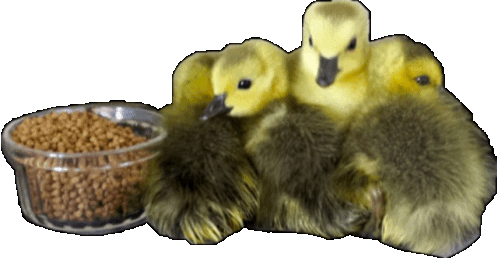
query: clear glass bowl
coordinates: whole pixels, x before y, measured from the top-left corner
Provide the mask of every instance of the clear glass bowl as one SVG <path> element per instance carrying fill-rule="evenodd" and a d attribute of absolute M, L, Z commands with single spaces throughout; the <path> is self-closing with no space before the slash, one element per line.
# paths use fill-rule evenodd
<path fill-rule="evenodd" d="M 141 201 L 142 190 L 141 185 L 148 162 L 158 154 L 161 142 L 167 135 L 162 125 L 163 119 L 160 113 L 148 106 L 132 103 L 112 102 L 110 103 L 98 103 L 49 109 L 24 116 L 7 124 L 2 133 L 2 151 L 15 172 L 16 183 L 21 210 L 24 218 L 34 224 L 58 231 L 86 235 L 102 235 L 121 231 L 145 224 L 145 218 Z M 59 113 L 64 112 L 71 113 L 77 111 L 89 111 L 122 125 L 130 126 L 134 134 L 148 138 L 145 142 L 117 150 L 81 153 L 59 153 L 32 149 L 16 143 L 11 137 L 14 130 L 24 119 L 36 116 L 44 116 L 53 112 Z"/>

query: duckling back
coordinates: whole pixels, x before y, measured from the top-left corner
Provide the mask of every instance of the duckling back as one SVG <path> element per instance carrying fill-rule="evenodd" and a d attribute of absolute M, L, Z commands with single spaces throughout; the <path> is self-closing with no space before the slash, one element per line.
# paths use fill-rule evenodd
<path fill-rule="evenodd" d="M 386 196 L 386 212 L 382 221 L 382 240 L 396 245 L 400 244 L 407 245 L 414 251 L 428 253 L 447 252 L 468 234 L 472 234 L 480 227 L 480 218 L 487 200 L 495 193 L 496 169 L 496 159 L 492 157 L 490 148 L 482 131 L 471 121 L 468 113 L 462 113 L 453 101 L 447 102 L 426 102 L 409 95 L 404 95 L 390 101 L 388 105 L 381 105 L 368 112 L 363 119 L 354 121 L 342 149 L 344 157 L 365 173 L 378 179 L 380 187 Z"/>
<path fill-rule="evenodd" d="M 384 45 L 379 45 L 376 51 L 388 51 L 383 58 L 376 61 L 381 63 L 371 68 L 370 90 L 379 90 L 368 102 L 374 103 L 363 110 L 351 123 L 342 148 L 342 155 L 337 175 L 340 178 L 360 178 L 364 181 L 350 183 L 350 189 L 360 189 L 360 196 L 355 196 L 356 192 L 352 190 L 343 195 L 348 199 L 363 198 L 363 194 L 369 195 L 370 187 L 379 187 L 385 196 L 385 209 L 382 213 L 382 241 L 418 252 L 440 255 L 455 254 L 476 238 L 469 240 L 468 236 L 478 235 L 481 215 L 486 204 L 496 192 L 496 158 L 492 153 L 489 143 L 485 135 L 472 120 L 470 113 L 452 96 L 442 90 L 443 73 L 438 61 L 424 45 L 400 38 L 390 41 L 383 41 Z"/>
<path fill-rule="evenodd" d="M 259 210 L 257 214 L 257 227 L 267 230 L 288 231 L 312 234 L 327 238 L 336 238 L 360 230 L 370 214 L 365 211 L 340 199 L 337 194 L 337 190 L 331 186 L 331 176 L 334 172 L 339 153 L 339 148 L 342 138 L 336 125 L 331 122 L 331 118 L 322 108 L 298 103 L 295 99 L 290 96 L 282 100 L 273 102 L 266 108 L 258 121 L 249 132 L 247 142 L 245 147 L 260 175 L 261 184 L 260 203 Z"/>

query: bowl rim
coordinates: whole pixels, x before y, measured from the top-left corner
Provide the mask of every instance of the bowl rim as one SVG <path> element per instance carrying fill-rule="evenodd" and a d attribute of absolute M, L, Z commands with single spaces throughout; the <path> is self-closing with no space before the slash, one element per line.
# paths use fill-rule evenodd
<path fill-rule="evenodd" d="M 61 106 L 44 109 L 18 117 L 7 123 L 2 132 L 1 140 L 2 142 L 2 149 L 5 147 L 10 148 L 28 155 L 34 155 L 52 158 L 80 158 L 100 156 L 108 156 L 126 153 L 158 145 L 167 135 L 167 133 L 164 127 L 160 126 L 161 129 L 159 135 L 144 142 L 123 148 L 118 149 L 97 151 L 73 153 L 58 152 L 39 150 L 27 147 L 16 142 L 11 138 L 11 133 L 17 125 L 27 118 L 42 116 L 56 111 L 63 112 L 66 110 L 73 112 L 81 110 L 84 111 L 91 111 L 92 108 L 105 107 L 119 108 L 119 107 L 139 109 L 148 113 L 153 116 L 157 116 L 161 120 L 163 119 L 161 115 L 158 111 L 154 111 L 150 106 L 143 104 L 127 102 L 104 102 L 102 103 L 96 103 L 78 104 L 66 106 Z"/>

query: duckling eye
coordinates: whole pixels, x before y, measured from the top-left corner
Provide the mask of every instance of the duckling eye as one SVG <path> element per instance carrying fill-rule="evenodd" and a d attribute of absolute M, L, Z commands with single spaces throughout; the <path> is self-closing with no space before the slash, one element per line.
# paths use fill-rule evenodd
<path fill-rule="evenodd" d="M 424 86 L 430 83 L 430 80 L 428 76 L 427 75 L 424 75 L 420 76 L 415 78 L 415 79 L 418 84 L 422 86 Z"/>
<path fill-rule="evenodd" d="M 313 47 L 313 42 L 311 37 L 309 37 L 309 43 L 310 47 Z"/>
<path fill-rule="evenodd" d="M 243 79 L 239 81 L 238 85 L 238 89 L 243 89 L 245 90 L 250 88 L 252 84 L 251 80 L 245 79 Z"/>
<path fill-rule="evenodd" d="M 349 50 L 354 50 L 356 47 L 357 40 L 356 37 L 352 39 L 347 48 Z"/>

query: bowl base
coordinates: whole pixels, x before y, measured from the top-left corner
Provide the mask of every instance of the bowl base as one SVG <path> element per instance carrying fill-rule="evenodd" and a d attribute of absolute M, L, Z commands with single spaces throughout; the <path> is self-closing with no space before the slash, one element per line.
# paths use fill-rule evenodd
<path fill-rule="evenodd" d="M 22 212 L 22 216 L 29 222 L 38 226 L 48 229 L 64 233 L 68 233 L 82 235 L 97 235 L 95 236 L 117 233 L 146 224 L 145 212 L 141 212 L 119 220 L 115 219 L 105 221 L 89 222 L 74 222 L 62 221 L 50 219 L 43 215 L 39 215 L 34 218 L 28 214 Z"/>

